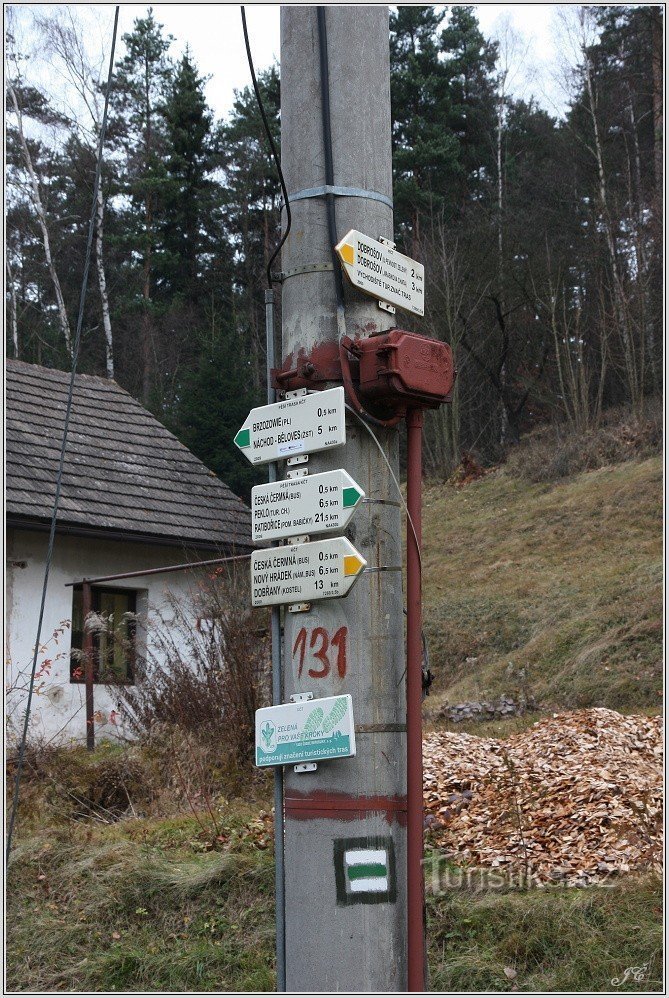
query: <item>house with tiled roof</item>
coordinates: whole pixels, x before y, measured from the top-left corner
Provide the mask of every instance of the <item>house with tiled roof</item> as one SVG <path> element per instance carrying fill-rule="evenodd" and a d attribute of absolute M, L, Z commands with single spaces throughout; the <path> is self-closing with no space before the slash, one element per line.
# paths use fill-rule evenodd
<path fill-rule="evenodd" d="M 150 648 L 152 614 L 169 623 L 169 606 L 174 599 L 186 601 L 197 584 L 198 569 L 144 575 L 136 573 L 235 554 L 247 554 L 252 548 L 249 508 L 151 414 L 113 380 L 77 374 L 64 463 L 56 533 L 38 660 L 38 694 L 33 700 L 31 734 L 37 738 L 84 739 L 86 732 L 85 694 L 80 665 L 72 651 L 81 647 L 83 626 L 81 580 L 132 573 L 131 577 L 92 585 L 93 610 L 120 625 L 127 620 L 127 641 L 96 648 L 95 720 L 98 735 L 112 734 L 116 706 L 110 681 L 133 682 L 131 657 L 126 651 L 132 642 Z M 69 373 L 11 360 L 6 363 L 6 488 L 6 653 L 10 722 L 21 716 L 33 654 L 70 377 Z"/>

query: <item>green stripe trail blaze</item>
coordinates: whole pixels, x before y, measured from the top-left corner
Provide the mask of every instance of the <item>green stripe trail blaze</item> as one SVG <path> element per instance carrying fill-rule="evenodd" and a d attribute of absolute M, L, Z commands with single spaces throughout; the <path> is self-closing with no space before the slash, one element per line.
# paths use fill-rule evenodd
<path fill-rule="evenodd" d="M 377 877 L 387 877 L 387 868 L 384 864 L 376 863 L 370 863 L 368 864 L 360 864 L 352 866 L 348 868 L 348 876 L 351 881 L 359 879 Z"/>

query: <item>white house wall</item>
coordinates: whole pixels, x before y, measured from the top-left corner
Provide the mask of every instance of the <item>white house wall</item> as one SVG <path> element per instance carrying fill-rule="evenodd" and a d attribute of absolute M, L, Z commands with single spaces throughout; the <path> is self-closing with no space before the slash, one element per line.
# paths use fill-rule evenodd
<path fill-rule="evenodd" d="M 85 685 L 70 683 L 71 622 L 73 589 L 65 584 L 92 578 L 198 560 L 198 556 L 179 548 L 57 534 L 52 559 L 37 667 L 39 673 L 46 659 L 52 663 L 36 683 L 37 693 L 33 699 L 29 732 L 31 738 L 62 743 L 86 740 Z M 48 539 L 47 532 L 9 529 L 7 533 L 6 562 L 6 621 L 7 710 L 10 740 L 23 720 L 27 693 L 18 688 L 26 684 L 32 663 Z M 196 571 L 184 571 L 106 583 L 105 587 L 138 589 L 139 645 L 143 644 L 142 628 L 146 625 L 149 656 L 155 651 L 155 622 L 159 614 L 167 624 L 174 621 L 167 594 L 171 593 L 184 608 L 191 605 L 190 595 L 199 578 Z M 96 739 L 117 737 L 120 732 L 112 712 L 118 710 L 118 702 L 103 685 L 94 684 Z"/>

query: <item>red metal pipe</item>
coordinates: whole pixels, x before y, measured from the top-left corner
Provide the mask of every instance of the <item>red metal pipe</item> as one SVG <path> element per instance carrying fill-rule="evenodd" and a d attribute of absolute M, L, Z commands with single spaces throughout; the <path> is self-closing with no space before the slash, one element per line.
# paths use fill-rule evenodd
<path fill-rule="evenodd" d="M 88 618 L 92 610 L 92 591 L 90 581 L 84 580 L 82 584 L 82 623 L 83 631 L 82 650 L 84 658 L 85 678 L 86 724 L 86 744 L 89 751 L 93 750 L 95 746 L 94 715 L 94 658 L 93 635 Z"/>
<path fill-rule="evenodd" d="M 250 559 L 251 553 L 242 555 L 230 556 L 195 562 L 189 562 L 150 569 L 145 569 L 88 579 L 88 583 L 95 584 L 110 581 L 116 581 L 131 578 L 156 575 L 213 565 L 218 565 L 229 562 Z M 67 587 L 76 586 L 80 584 L 75 581 L 63 584 Z"/>
<path fill-rule="evenodd" d="M 422 754 L 422 652 L 421 571 L 422 437 L 423 413 L 421 409 L 412 409 L 407 414 L 407 601 L 407 659 L 406 678 L 407 700 L 407 868 L 408 952 L 408 992 L 421 992 L 425 990 L 424 881 L 423 858 L 423 777 Z"/>

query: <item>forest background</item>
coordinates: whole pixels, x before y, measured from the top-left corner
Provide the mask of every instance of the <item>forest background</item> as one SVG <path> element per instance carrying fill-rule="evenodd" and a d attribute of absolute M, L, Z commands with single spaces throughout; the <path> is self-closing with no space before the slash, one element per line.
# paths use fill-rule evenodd
<path fill-rule="evenodd" d="M 452 405 L 428 415 L 425 467 L 431 476 L 447 477 L 466 455 L 486 464 L 497 461 L 536 424 L 552 421 L 567 435 L 595 429 L 610 406 L 643 412 L 647 400 L 660 394 L 662 379 L 663 10 L 661 6 L 570 7 L 563 28 L 577 57 L 568 72 L 569 97 L 564 115 L 556 119 L 533 99 L 513 96 L 511 82 L 524 53 L 510 29 L 497 40 L 484 38 L 473 7 L 399 7 L 391 12 L 390 33 L 395 221 L 397 246 L 426 265 L 426 316 L 409 326 L 451 344 L 459 371 Z M 265 268 L 280 235 L 280 192 L 253 92 L 244 87 L 226 118 L 217 121 L 205 98 L 205 83 L 189 50 L 173 59 L 174 41 L 149 10 L 121 39 L 110 95 L 109 121 L 78 370 L 113 377 L 148 408 L 237 493 L 247 498 L 257 474 L 230 444 L 249 409 L 265 400 L 264 304 Z M 84 262 L 104 93 L 99 67 L 92 65 L 75 7 L 55 5 L 32 12 L 34 30 L 55 69 L 66 77 L 73 96 L 70 114 L 33 78 L 8 8 L 6 70 L 6 265 L 7 353 L 22 360 L 68 370 Z M 275 65 L 258 74 L 277 144 L 280 138 L 280 78 Z"/>

